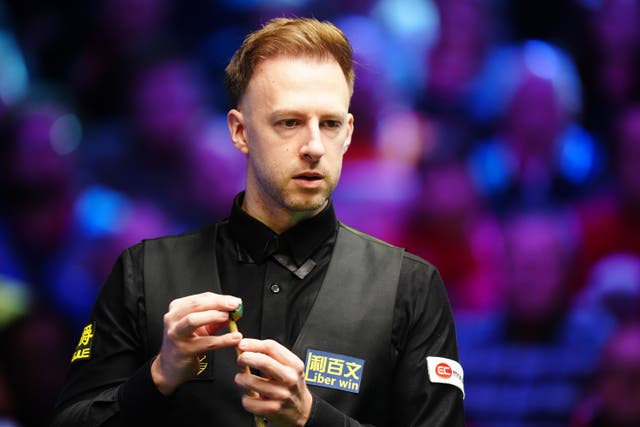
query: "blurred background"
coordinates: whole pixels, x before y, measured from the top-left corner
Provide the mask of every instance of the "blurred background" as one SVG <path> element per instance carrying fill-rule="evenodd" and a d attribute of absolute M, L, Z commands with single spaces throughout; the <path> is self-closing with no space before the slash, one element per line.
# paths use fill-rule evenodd
<path fill-rule="evenodd" d="M 98 291 L 121 250 L 143 239 L 200 227 L 227 216 L 233 196 L 243 188 L 244 158 L 230 144 L 225 117 L 228 104 L 222 83 L 225 65 L 246 34 L 274 16 L 312 16 L 333 21 L 352 41 L 357 61 L 356 89 L 352 104 L 356 130 L 334 201 L 339 217 L 346 223 L 416 253 L 435 264 L 443 276 L 457 320 L 461 359 L 465 371 L 467 420 L 471 427 L 523 426 L 640 427 L 640 61 L 640 1 L 636 0 L 217 0 L 100 0 L 90 1 L 0 0 L 0 426 L 46 426 L 77 339 Z"/>

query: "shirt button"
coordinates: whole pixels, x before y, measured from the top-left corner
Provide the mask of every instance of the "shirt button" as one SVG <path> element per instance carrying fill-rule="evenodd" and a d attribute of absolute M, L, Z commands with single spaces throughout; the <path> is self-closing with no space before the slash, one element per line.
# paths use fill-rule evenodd
<path fill-rule="evenodd" d="M 276 294 L 280 293 L 281 289 L 279 284 L 277 283 L 272 283 L 269 288 L 271 292 L 271 293 Z"/>

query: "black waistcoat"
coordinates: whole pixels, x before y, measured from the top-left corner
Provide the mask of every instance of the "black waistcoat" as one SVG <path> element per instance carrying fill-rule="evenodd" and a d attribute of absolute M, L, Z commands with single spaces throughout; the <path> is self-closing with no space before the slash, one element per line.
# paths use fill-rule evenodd
<path fill-rule="evenodd" d="M 326 275 L 313 307 L 292 349 L 305 362 L 308 350 L 313 355 L 324 354 L 324 366 L 315 364 L 321 373 L 341 373 L 347 386 L 339 389 L 315 385 L 308 386 L 313 393 L 360 422 L 381 425 L 390 424 L 390 392 L 395 359 L 391 338 L 393 313 L 403 250 L 392 246 L 340 224 L 336 243 Z M 149 343 L 148 356 L 156 354 L 160 347 L 163 329 L 163 317 L 171 300 L 187 295 L 209 291 L 221 293 L 215 254 L 216 226 L 203 232 L 145 242 L 144 259 L 144 283 Z M 235 350 L 225 349 L 207 353 L 207 366 L 201 375 L 178 388 L 171 400 L 171 416 L 166 419 L 168 425 L 211 426 L 253 426 L 253 417 L 241 407 L 241 392 L 232 381 L 237 369 Z M 364 360 L 364 366 L 354 372 L 352 360 Z M 340 380 L 331 380 L 329 375 L 319 377 L 336 385 Z M 308 376 L 317 381 L 317 373 L 308 372 Z M 360 383 L 354 385 L 356 377 Z"/>

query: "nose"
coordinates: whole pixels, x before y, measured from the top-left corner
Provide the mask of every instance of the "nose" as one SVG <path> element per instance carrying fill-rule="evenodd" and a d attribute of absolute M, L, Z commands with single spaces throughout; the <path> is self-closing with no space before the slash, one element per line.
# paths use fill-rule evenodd
<path fill-rule="evenodd" d="M 308 137 L 304 143 L 301 147 L 300 151 L 301 157 L 313 162 L 317 162 L 325 153 L 325 148 L 322 140 L 320 128 L 318 124 L 310 124 L 309 127 Z"/>

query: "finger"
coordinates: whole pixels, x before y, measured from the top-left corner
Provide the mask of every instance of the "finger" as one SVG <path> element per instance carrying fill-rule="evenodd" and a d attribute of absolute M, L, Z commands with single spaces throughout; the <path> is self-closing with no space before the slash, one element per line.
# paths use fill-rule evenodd
<path fill-rule="evenodd" d="M 288 366 L 296 370 L 303 371 L 304 369 L 304 363 L 290 350 L 281 344 L 273 340 L 261 340 L 245 338 L 239 343 L 239 349 L 244 352 L 249 352 L 260 353 L 268 355 L 283 365 Z"/>
<path fill-rule="evenodd" d="M 251 395 L 247 393 L 242 396 L 242 405 L 246 410 L 259 416 L 268 417 L 271 422 L 275 425 L 305 425 L 310 415 L 313 398 L 310 394 L 306 397 L 298 396 L 301 398 L 285 399 L 266 399 L 262 396 Z"/>
<path fill-rule="evenodd" d="M 272 379 L 277 382 L 291 386 L 297 383 L 298 380 L 303 371 L 303 368 L 298 369 L 290 366 L 284 365 L 267 354 L 251 352 L 244 352 L 238 356 L 238 365 L 243 366 L 247 366 L 262 373 L 264 377 Z"/>
<path fill-rule="evenodd" d="M 284 401 L 290 399 L 291 395 L 288 387 L 265 378 L 251 374 L 243 373 L 238 373 L 235 377 L 235 383 L 240 387 L 247 391 L 247 394 L 257 399 L 268 400 L 277 400 Z"/>
<path fill-rule="evenodd" d="M 234 332 L 221 335 L 207 336 L 196 337 L 193 340 L 194 349 L 193 354 L 198 354 L 205 351 L 237 346 L 242 338 L 242 334 L 238 332 Z"/>
<path fill-rule="evenodd" d="M 172 325 L 169 326 L 169 335 L 178 339 L 192 336 L 196 331 L 200 328 L 200 335 L 210 335 L 209 331 L 215 331 L 227 323 L 229 317 L 227 312 L 212 310 L 196 312 L 189 313 Z M 201 327 L 213 325 L 213 330 Z"/>
<path fill-rule="evenodd" d="M 215 310 L 227 312 L 235 310 L 242 302 L 239 298 L 228 295 L 222 295 L 210 292 L 206 292 L 199 294 L 191 295 L 173 300 L 169 306 L 169 312 L 172 318 L 179 319 L 190 313 L 211 310 Z"/>
<path fill-rule="evenodd" d="M 187 361 L 194 357 L 202 354 L 208 351 L 229 347 L 235 347 L 242 338 L 241 333 L 231 333 L 217 336 L 207 336 L 195 337 L 186 341 L 180 342 L 178 346 L 174 347 L 175 351 L 172 353 L 175 360 Z M 173 359 L 167 358 L 168 362 Z"/>
<path fill-rule="evenodd" d="M 269 417 L 273 416 L 273 414 L 277 414 L 282 408 L 282 403 L 277 400 L 264 400 L 259 397 L 248 394 L 244 394 L 242 397 L 242 404 L 245 410 L 258 416 Z"/>

